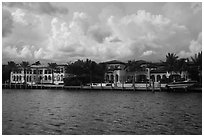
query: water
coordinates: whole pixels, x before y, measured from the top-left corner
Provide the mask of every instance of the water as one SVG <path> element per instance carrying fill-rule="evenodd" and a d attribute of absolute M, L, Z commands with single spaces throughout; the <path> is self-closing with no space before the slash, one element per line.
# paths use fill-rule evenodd
<path fill-rule="evenodd" d="M 51 90 L 3 90 L 2 95 L 2 133 L 5 134 L 69 134 L 92 134 L 96 135 L 107 134 L 119 135 L 126 134 L 130 135 L 133 134 L 197 134 L 202 134 L 202 93 L 176 93 L 158 92 L 154 93 L 150 92 L 142 92 L 102 91 L 81 91 Z"/>

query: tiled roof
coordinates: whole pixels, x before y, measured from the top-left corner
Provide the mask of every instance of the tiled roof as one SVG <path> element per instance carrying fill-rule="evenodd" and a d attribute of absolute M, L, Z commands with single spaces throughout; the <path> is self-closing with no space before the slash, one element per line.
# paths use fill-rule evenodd
<path fill-rule="evenodd" d="M 111 60 L 113 61 L 102 62 L 105 64 L 124 64 L 125 66 L 126 63 L 116 60 Z"/>

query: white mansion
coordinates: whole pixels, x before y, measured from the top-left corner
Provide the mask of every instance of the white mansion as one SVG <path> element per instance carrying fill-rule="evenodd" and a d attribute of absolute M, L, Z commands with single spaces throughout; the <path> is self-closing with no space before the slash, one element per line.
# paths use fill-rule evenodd
<path fill-rule="evenodd" d="M 24 69 L 22 67 L 18 67 L 18 69 L 13 70 L 10 75 L 10 82 L 13 83 L 24 83 L 26 82 L 28 84 L 64 84 L 64 82 L 63 80 L 65 76 L 65 66 L 67 65 L 57 65 L 56 69 L 55 69 L 52 74 L 52 68 L 51 70 L 48 66 L 42 65 L 31 65 L 27 70 L 26 68 L 24 73 Z"/>

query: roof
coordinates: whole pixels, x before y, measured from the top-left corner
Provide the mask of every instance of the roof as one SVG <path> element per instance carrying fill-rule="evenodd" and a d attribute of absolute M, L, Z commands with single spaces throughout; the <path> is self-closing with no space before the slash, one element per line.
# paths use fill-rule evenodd
<path fill-rule="evenodd" d="M 29 67 L 38 68 L 46 68 L 48 66 L 44 65 L 32 65 Z"/>
<path fill-rule="evenodd" d="M 166 73 L 168 71 L 164 70 L 152 70 L 149 72 L 154 73 Z"/>
<path fill-rule="evenodd" d="M 46 68 L 50 66 L 46 65 L 32 65 L 29 67 L 38 68 Z M 59 66 L 68 66 L 65 64 L 59 64 L 61 65 L 56 65 Z"/>
<path fill-rule="evenodd" d="M 103 62 L 103 64 L 121 64 L 125 65 L 126 63 L 116 60 L 112 60 L 112 61 Z"/>

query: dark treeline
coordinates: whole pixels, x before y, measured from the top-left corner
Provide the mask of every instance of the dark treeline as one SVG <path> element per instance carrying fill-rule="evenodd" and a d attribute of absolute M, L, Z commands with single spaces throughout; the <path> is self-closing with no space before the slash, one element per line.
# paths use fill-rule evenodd
<path fill-rule="evenodd" d="M 160 69 L 161 70 L 165 70 L 169 72 L 170 74 L 174 72 L 188 71 L 190 79 L 200 82 L 202 81 L 202 52 L 198 52 L 200 53 L 195 54 L 195 56 L 190 58 L 180 58 L 174 53 L 167 53 L 165 61 L 161 61 L 160 63 L 154 63 L 143 61 L 137 61 L 133 60 L 129 61 L 126 64 L 127 71 L 136 71 L 144 69 L 145 68 L 141 66 L 145 64 L 146 64 L 146 67 L 155 67 Z M 66 73 L 67 75 L 64 80 L 65 85 L 78 85 L 90 83 L 97 83 L 104 82 L 104 75 L 106 71 L 106 65 L 103 63 L 97 63 L 94 61 L 87 59 L 84 61 L 82 60 L 78 60 L 72 63 L 69 63 L 66 67 Z M 11 71 L 20 67 L 24 69 L 24 70 L 29 69 L 30 63 L 25 61 L 22 61 L 22 63 L 18 64 L 12 61 L 9 61 L 7 65 L 3 65 L 2 68 L 2 82 L 9 82 L 10 76 Z M 48 63 L 48 68 L 52 70 L 52 75 L 54 74 L 53 73 L 56 69 L 57 65 L 56 63 Z M 38 61 L 30 65 L 41 65 L 40 61 Z"/>
<path fill-rule="evenodd" d="M 65 85 L 79 85 L 84 84 L 82 85 L 89 83 L 93 83 L 91 82 L 97 83 L 104 82 L 104 77 L 105 71 L 106 69 L 105 64 L 99 63 L 99 64 L 94 61 L 87 59 L 86 61 L 80 60 L 75 61 L 74 63 L 68 64 L 67 68 L 66 69 L 66 73 L 71 75 L 65 79 Z"/>

